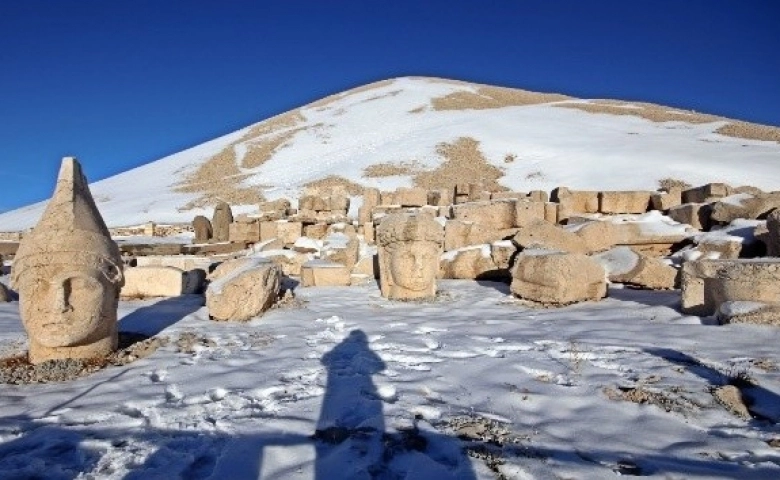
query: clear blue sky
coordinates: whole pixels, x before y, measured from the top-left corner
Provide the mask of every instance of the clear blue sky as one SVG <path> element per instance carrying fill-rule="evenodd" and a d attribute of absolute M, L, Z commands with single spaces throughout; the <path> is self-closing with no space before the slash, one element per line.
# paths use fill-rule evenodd
<path fill-rule="evenodd" d="M 365 1 L 122 0 L 3 0 L 0 9 L 0 212 L 49 197 L 61 156 L 74 155 L 80 159 L 91 182 L 178 151 L 332 93 L 372 81 L 404 75 L 428 75 L 588 97 L 644 100 L 780 126 L 780 3 L 772 0 L 459 1 L 407 0 Z"/>

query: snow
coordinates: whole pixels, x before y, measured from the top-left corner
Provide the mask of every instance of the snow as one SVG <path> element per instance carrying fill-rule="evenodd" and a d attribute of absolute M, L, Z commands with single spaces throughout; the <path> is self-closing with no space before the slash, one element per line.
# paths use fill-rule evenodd
<path fill-rule="evenodd" d="M 634 116 L 597 114 L 545 104 L 475 110 L 425 111 L 410 114 L 411 110 L 430 104 L 430 99 L 461 91 L 473 91 L 473 87 L 433 79 L 404 77 L 363 92 L 344 95 L 324 107 L 304 107 L 300 111 L 305 119 L 301 129 L 265 163 L 254 169 L 242 169 L 248 176 L 244 185 L 271 186 L 264 193 L 269 200 L 285 196 L 295 203 L 305 183 L 333 174 L 362 184 L 387 190 L 411 185 L 411 177 L 361 178 L 365 168 L 372 164 L 413 160 L 426 167 L 435 167 L 443 161 L 436 152 L 436 145 L 463 137 L 475 138 L 488 161 L 505 170 L 501 183 L 515 191 L 548 190 L 563 184 L 574 189 L 654 190 L 660 177 L 678 178 L 695 185 L 716 181 L 739 185 L 753 185 L 766 190 L 780 190 L 780 143 L 728 137 L 713 132 L 725 122 L 694 124 L 679 122 L 653 122 Z M 211 208 L 178 210 L 198 195 L 175 191 L 177 185 L 198 166 L 249 131 L 249 127 L 90 185 L 100 209 L 109 226 L 139 225 L 151 220 L 161 223 L 189 222 L 197 214 L 211 215 Z M 41 214 L 45 201 L 0 215 L 0 231 L 18 231 L 33 226 Z M 235 206 L 234 214 L 255 212 L 258 206 Z M 244 151 L 249 140 L 234 147 L 240 158 Z M 517 155 L 518 161 L 504 163 L 506 154 Z M 353 202 L 353 215 L 358 203 Z"/>
<path fill-rule="evenodd" d="M 521 440 L 501 453 L 506 464 L 498 467 L 508 478 L 612 478 L 619 462 L 632 462 L 649 478 L 743 478 L 772 479 L 780 477 L 780 454 L 765 443 L 776 436 L 776 428 L 766 420 L 743 421 L 716 404 L 708 390 L 724 382 L 726 372 L 746 368 L 756 381 L 754 410 L 775 422 L 780 419 L 780 373 L 755 367 L 762 362 L 780 362 L 778 329 L 746 325 L 712 326 L 702 319 L 678 313 L 678 292 L 653 292 L 613 289 L 606 300 L 558 309 L 533 309 L 511 300 L 506 285 L 491 282 L 441 281 L 442 297 L 431 303 L 402 303 L 383 300 L 375 283 L 366 286 L 296 289 L 301 307 L 276 309 L 246 324 L 212 322 L 199 296 L 120 302 L 120 329 L 164 336 L 173 340 L 147 358 L 67 383 L 3 387 L 0 432 L 0 478 L 97 478 L 355 478 L 377 463 L 388 478 L 495 478 L 481 460 L 463 454 L 464 443 L 446 425 L 459 417 L 494 422 Z M 662 393 L 684 406 L 667 412 L 663 407 L 608 399 L 604 389 L 624 387 Z M 0 346 L 5 349 L 19 348 L 24 338 L 15 303 L 0 304 Z M 315 442 L 311 435 L 334 425 L 361 431 L 340 443 Z M 178 335 L 193 332 L 211 340 L 188 353 L 175 348 Z M 397 446 L 413 426 L 427 444 L 420 450 Z"/>

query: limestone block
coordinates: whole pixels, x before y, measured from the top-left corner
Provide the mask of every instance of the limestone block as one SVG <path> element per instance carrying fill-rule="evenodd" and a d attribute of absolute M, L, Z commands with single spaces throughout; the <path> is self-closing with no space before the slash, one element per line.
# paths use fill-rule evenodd
<path fill-rule="evenodd" d="M 773 192 L 754 195 L 745 193 L 732 195 L 722 198 L 712 205 L 711 219 L 721 223 L 729 223 L 738 218 L 751 219 L 761 219 L 766 218 L 769 213 L 774 210 L 780 208 L 780 192 Z"/>
<path fill-rule="evenodd" d="M 512 240 L 515 244 L 524 249 L 531 248 L 540 248 L 555 251 L 577 253 L 587 253 L 589 250 L 584 240 L 579 236 L 555 225 L 543 220 L 539 220 L 521 228 L 519 232 L 514 236 Z"/>
<path fill-rule="evenodd" d="M 668 213 L 669 217 L 678 222 L 690 225 L 695 228 L 702 230 L 708 230 L 710 226 L 710 221 L 711 205 L 703 203 L 687 203 L 671 208 Z"/>
<path fill-rule="evenodd" d="M 683 264 L 681 279 L 682 310 L 686 313 L 703 316 L 715 314 L 722 303 L 729 301 L 751 301 L 769 303 L 775 303 L 780 296 L 780 259 L 763 258 L 765 259 L 746 259 L 726 260 L 722 259 L 690 261 Z"/>
<path fill-rule="evenodd" d="M 453 201 L 453 205 L 461 204 L 470 202 L 470 198 L 469 195 L 456 195 Z"/>
<path fill-rule="evenodd" d="M 207 243 L 212 237 L 212 228 L 211 221 L 204 216 L 200 215 L 194 218 L 192 224 L 195 235 L 194 243 L 199 244 L 203 243 Z"/>
<path fill-rule="evenodd" d="M 400 205 L 396 200 L 396 192 L 382 191 L 381 194 L 381 200 L 380 205 L 386 206 L 391 205 Z M 427 196 L 426 199 L 427 202 Z"/>
<path fill-rule="evenodd" d="M 321 260 L 313 260 L 303 264 L 301 274 L 301 287 L 347 286 L 351 285 L 351 277 L 350 270 L 345 266 L 338 263 Z"/>
<path fill-rule="evenodd" d="M 287 210 L 291 209 L 291 203 L 288 199 L 284 198 L 280 198 L 275 200 L 263 202 L 258 205 L 259 212 L 263 213 L 266 212 L 287 212 Z"/>
<path fill-rule="evenodd" d="M 9 290 L 5 284 L 1 283 L 0 284 L 0 303 L 4 303 L 12 301 L 11 300 L 11 295 Z"/>
<path fill-rule="evenodd" d="M 213 232 L 212 239 L 215 242 L 229 242 L 229 226 L 233 221 L 233 216 L 231 206 L 224 202 L 220 202 L 216 205 L 212 220 L 212 228 Z"/>
<path fill-rule="evenodd" d="M 421 188 L 411 188 L 401 187 L 396 190 L 395 197 L 395 203 L 405 207 L 420 207 L 428 204 L 428 192 Z"/>
<path fill-rule="evenodd" d="M 277 221 L 264 221 L 260 223 L 260 237 L 262 241 L 265 241 L 276 238 L 279 238 L 278 225 Z"/>
<path fill-rule="evenodd" d="M 679 271 L 659 258 L 643 255 L 639 255 L 634 268 L 626 272 L 609 276 L 610 281 L 632 285 L 653 290 L 659 290 L 674 289 L 676 285 L 676 281 Z"/>
<path fill-rule="evenodd" d="M 559 223 L 558 211 L 559 209 L 559 204 L 551 202 L 546 202 L 545 205 L 544 216 L 544 220 L 550 223 L 555 224 Z"/>
<path fill-rule="evenodd" d="M 471 202 L 454 206 L 453 209 L 453 219 L 478 224 L 490 229 L 505 229 L 515 227 L 516 206 L 516 202 L 512 200 L 497 200 L 499 201 L 481 202 Z"/>
<path fill-rule="evenodd" d="M 210 284 L 206 291 L 206 304 L 211 318 L 218 321 L 246 321 L 260 315 L 272 306 L 278 300 L 282 274 L 280 268 L 267 260 L 256 259 L 251 260 Z"/>
<path fill-rule="evenodd" d="M 232 243 L 254 243 L 259 242 L 261 238 L 260 229 L 260 222 L 234 222 L 229 225 L 229 241 Z"/>
<path fill-rule="evenodd" d="M 373 207 L 365 204 L 358 208 L 358 224 L 363 225 L 373 220 Z"/>
<path fill-rule="evenodd" d="M 540 190 L 532 190 L 528 195 L 528 199 L 532 201 L 539 202 L 549 202 L 550 198 L 549 199 L 549 195 L 546 191 Z"/>
<path fill-rule="evenodd" d="M 647 212 L 650 204 L 650 199 L 652 192 L 644 191 L 603 191 L 598 193 L 599 205 L 599 212 L 606 214 L 635 214 Z"/>
<path fill-rule="evenodd" d="M 528 193 L 524 192 L 510 191 L 504 191 L 500 192 L 493 192 L 491 196 L 491 200 L 528 200 Z"/>
<path fill-rule="evenodd" d="M 350 207 L 351 201 L 350 197 L 342 193 L 333 193 L 329 198 L 330 210 L 336 212 L 347 212 Z"/>
<path fill-rule="evenodd" d="M 212 257 L 200 255 L 161 255 L 159 256 L 143 256 L 136 259 L 136 266 L 161 266 L 174 267 L 186 271 L 197 269 L 209 270 L 212 265 L 216 262 Z"/>
<path fill-rule="evenodd" d="M 365 242 L 370 245 L 375 245 L 375 227 L 373 222 L 369 222 L 363 225 L 363 234 Z"/>
<path fill-rule="evenodd" d="M 272 250 L 276 250 L 283 249 L 284 245 L 280 239 L 276 238 L 270 238 L 272 239 L 265 240 L 258 243 L 253 246 L 252 249 L 255 252 L 262 252 Z"/>
<path fill-rule="evenodd" d="M 381 197 L 379 189 L 370 187 L 366 187 L 363 191 L 363 205 L 373 207 L 381 204 Z"/>
<path fill-rule="evenodd" d="M 276 221 L 277 237 L 282 241 L 285 246 L 292 246 L 298 238 L 303 234 L 303 225 L 301 222 L 281 221 Z"/>
<path fill-rule="evenodd" d="M 599 207 L 598 191 L 581 191 L 571 190 L 565 187 L 559 187 L 553 190 L 552 200 L 559 202 L 558 221 L 562 222 L 572 216 L 584 213 L 598 213 Z"/>
<path fill-rule="evenodd" d="M 352 223 L 339 222 L 329 225 L 327 235 L 338 234 L 343 234 L 348 237 L 352 238 L 357 236 L 357 230 Z"/>
<path fill-rule="evenodd" d="M 605 272 L 602 266 L 593 259 L 582 254 L 558 252 L 541 254 L 519 254 L 513 273 L 513 279 L 510 287 L 513 294 L 521 298 L 542 304 L 565 305 L 582 301 L 599 300 L 606 296 L 607 290 Z"/>
<path fill-rule="evenodd" d="M 439 270 L 439 278 L 450 279 L 497 279 L 510 276 L 507 269 L 500 273 L 498 267 L 494 262 L 492 258 L 490 245 L 486 244 L 468 247 L 443 254 L 440 259 Z"/>
<path fill-rule="evenodd" d="M 522 227 L 530 224 L 537 220 L 545 220 L 545 203 L 536 201 L 527 201 L 521 200 L 515 202 L 516 207 L 515 216 L 515 226 Z"/>
<path fill-rule="evenodd" d="M 324 198 L 318 195 L 302 195 L 299 200 L 298 209 L 303 211 L 307 210 L 316 212 L 329 210 L 330 207 Z"/>
<path fill-rule="evenodd" d="M 513 228 L 497 230 L 478 224 L 456 220 L 447 220 L 445 224 L 445 237 L 444 250 L 449 251 L 454 250 L 468 246 L 494 242 L 511 238 L 521 229 Z"/>
<path fill-rule="evenodd" d="M 685 190 L 682 193 L 682 203 L 706 203 L 711 202 L 719 198 L 725 197 L 730 195 L 732 191 L 731 187 L 723 183 L 712 183 Z"/>
<path fill-rule="evenodd" d="M 773 210 L 767 217 L 766 226 L 767 232 L 766 237 L 767 255 L 776 257 L 780 255 L 780 210 Z"/>
<path fill-rule="evenodd" d="M 326 237 L 328 233 L 329 225 L 325 223 L 314 223 L 316 224 L 303 225 L 303 236 L 314 239 L 318 240 L 322 240 Z"/>
<path fill-rule="evenodd" d="M 575 234 L 583 240 L 586 247 L 587 253 L 599 252 L 608 250 L 613 247 L 616 243 L 615 225 L 609 222 L 603 221 L 592 221 L 586 223 L 576 230 Z"/>
<path fill-rule="evenodd" d="M 780 326 L 780 304 L 776 303 L 767 303 L 751 301 L 726 301 L 720 305 L 716 316 L 720 324 L 744 324 Z"/>
<path fill-rule="evenodd" d="M 169 297 L 179 296 L 185 294 L 195 293 L 202 285 L 191 284 L 194 278 L 188 278 L 185 271 L 178 268 L 165 266 L 145 266 L 125 269 L 125 283 L 119 295 L 124 298 Z"/>
<path fill-rule="evenodd" d="M 656 192 L 651 194 L 651 208 L 655 210 L 666 211 L 682 204 L 682 189 L 672 189 L 667 192 Z"/>
<path fill-rule="evenodd" d="M 302 271 L 302 265 L 314 258 L 312 253 L 298 252 L 291 250 L 282 249 L 280 250 L 268 250 L 261 253 L 258 257 L 270 261 L 280 267 L 283 274 L 289 276 L 300 276 Z"/>

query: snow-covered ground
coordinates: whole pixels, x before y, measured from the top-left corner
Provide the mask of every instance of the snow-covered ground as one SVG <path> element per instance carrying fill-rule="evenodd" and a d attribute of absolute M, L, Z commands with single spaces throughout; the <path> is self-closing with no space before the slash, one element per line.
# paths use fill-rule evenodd
<path fill-rule="evenodd" d="M 725 121 L 696 124 L 678 121 L 654 122 L 636 116 L 590 113 L 575 109 L 555 107 L 553 103 L 485 109 L 433 110 L 430 101 L 457 92 L 478 92 L 478 86 L 435 79 L 406 77 L 344 94 L 323 105 L 314 104 L 300 108 L 301 123 L 242 141 L 233 146 L 239 165 L 250 144 L 269 141 L 288 131 L 293 133 L 261 166 L 239 169 L 248 176 L 243 184 L 261 188 L 269 200 L 283 196 L 295 201 L 305 183 L 335 174 L 365 186 L 389 189 L 412 184 L 410 175 L 375 178 L 363 178 L 365 167 L 382 163 L 413 162 L 430 170 L 444 162 L 435 150 L 438 144 L 468 137 L 475 139 L 487 161 L 506 172 L 500 183 L 514 190 L 551 189 L 562 184 L 577 189 L 656 189 L 658 180 L 669 176 L 697 185 L 709 182 L 725 182 L 735 186 L 751 185 L 770 190 L 780 189 L 780 143 L 729 137 L 714 133 Z M 211 215 L 211 208 L 187 210 L 180 209 L 199 194 L 176 192 L 176 186 L 192 171 L 252 130 L 249 127 L 90 185 L 99 208 L 109 227 L 152 222 L 189 222 L 197 214 Z M 41 203 L 0 214 L 0 231 L 16 231 L 34 226 L 46 202 Z M 505 161 L 508 154 L 516 157 L 512 162 Z"/>
<path fill-rule="evenodd" d="M 168 337 L 171 341 L 147 358 L 67 383 L 0 387 L 0 478 L 212 479 L 486 478 L 537 479 L 605 479 L 636 473 L 658 479 L 721 478 L 780 479 L 780 452 L 766 442 L 780 437 L 780 376 L 779 329 L 756 326 L 716 326 L 708 319 L 679 314 L 679 292 L 647 292 L 615 288 L 604 301 L 554 309 L 533 309 L 509 297 L 507 285 L 489 282 L 441 281 L 439 299 L 429 303 L 400 303 L 382 299 L 376 286 L 295 289 L 301 305 L 275 309 L 246 324 L 211 322 L 199 296 L 120 303 L 120 330 Z M 737 376 L 751 376 L 758 384 L 748 390 L 755 418 L 745 421 L 716 402 L 709 391 Z M 16 302 L 0 305 L 0 344 L 5 353 L 24 346 Z M 626 392 L 645 396 L 649 403 L 640 404 L 616 398 Z M 182 337 L 196 340 L 192 349 L 176 347 Z"/>

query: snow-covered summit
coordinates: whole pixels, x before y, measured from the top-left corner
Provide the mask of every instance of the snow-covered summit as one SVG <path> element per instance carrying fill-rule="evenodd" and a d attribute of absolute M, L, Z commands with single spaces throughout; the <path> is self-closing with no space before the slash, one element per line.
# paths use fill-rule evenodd
<path fill-rule="evenodd" d="M 417 184 L 428 188 L 456 180 L 473 182 L 478 177 L 515 190 L 548 189 L 561 185 L 582 189 L 655 189 L 660 178 L 672 177 L 694 184 L 716 181 L 737 185 L 747 184 L 770 190 L 780 188 L 780 130 L 651 104 L 604 100 L 588 100 L 432 78 L 404 77 L 371 84 L 334 95 L 197 146 L 90 185 L 94 196 L 108 226 L 132 225 L 147 222 L 189 222 L 195 214 L 210 214 L 215 200 L 222 199 L 251 211 L 260 199 L 295 198 L 305 188 L 338 185 L 357 195 L 363 185 L 389 189 Z M 35 225 L 46 203 L 42 202 L 0 214 L 0 231 L 16 231 Z"/>

